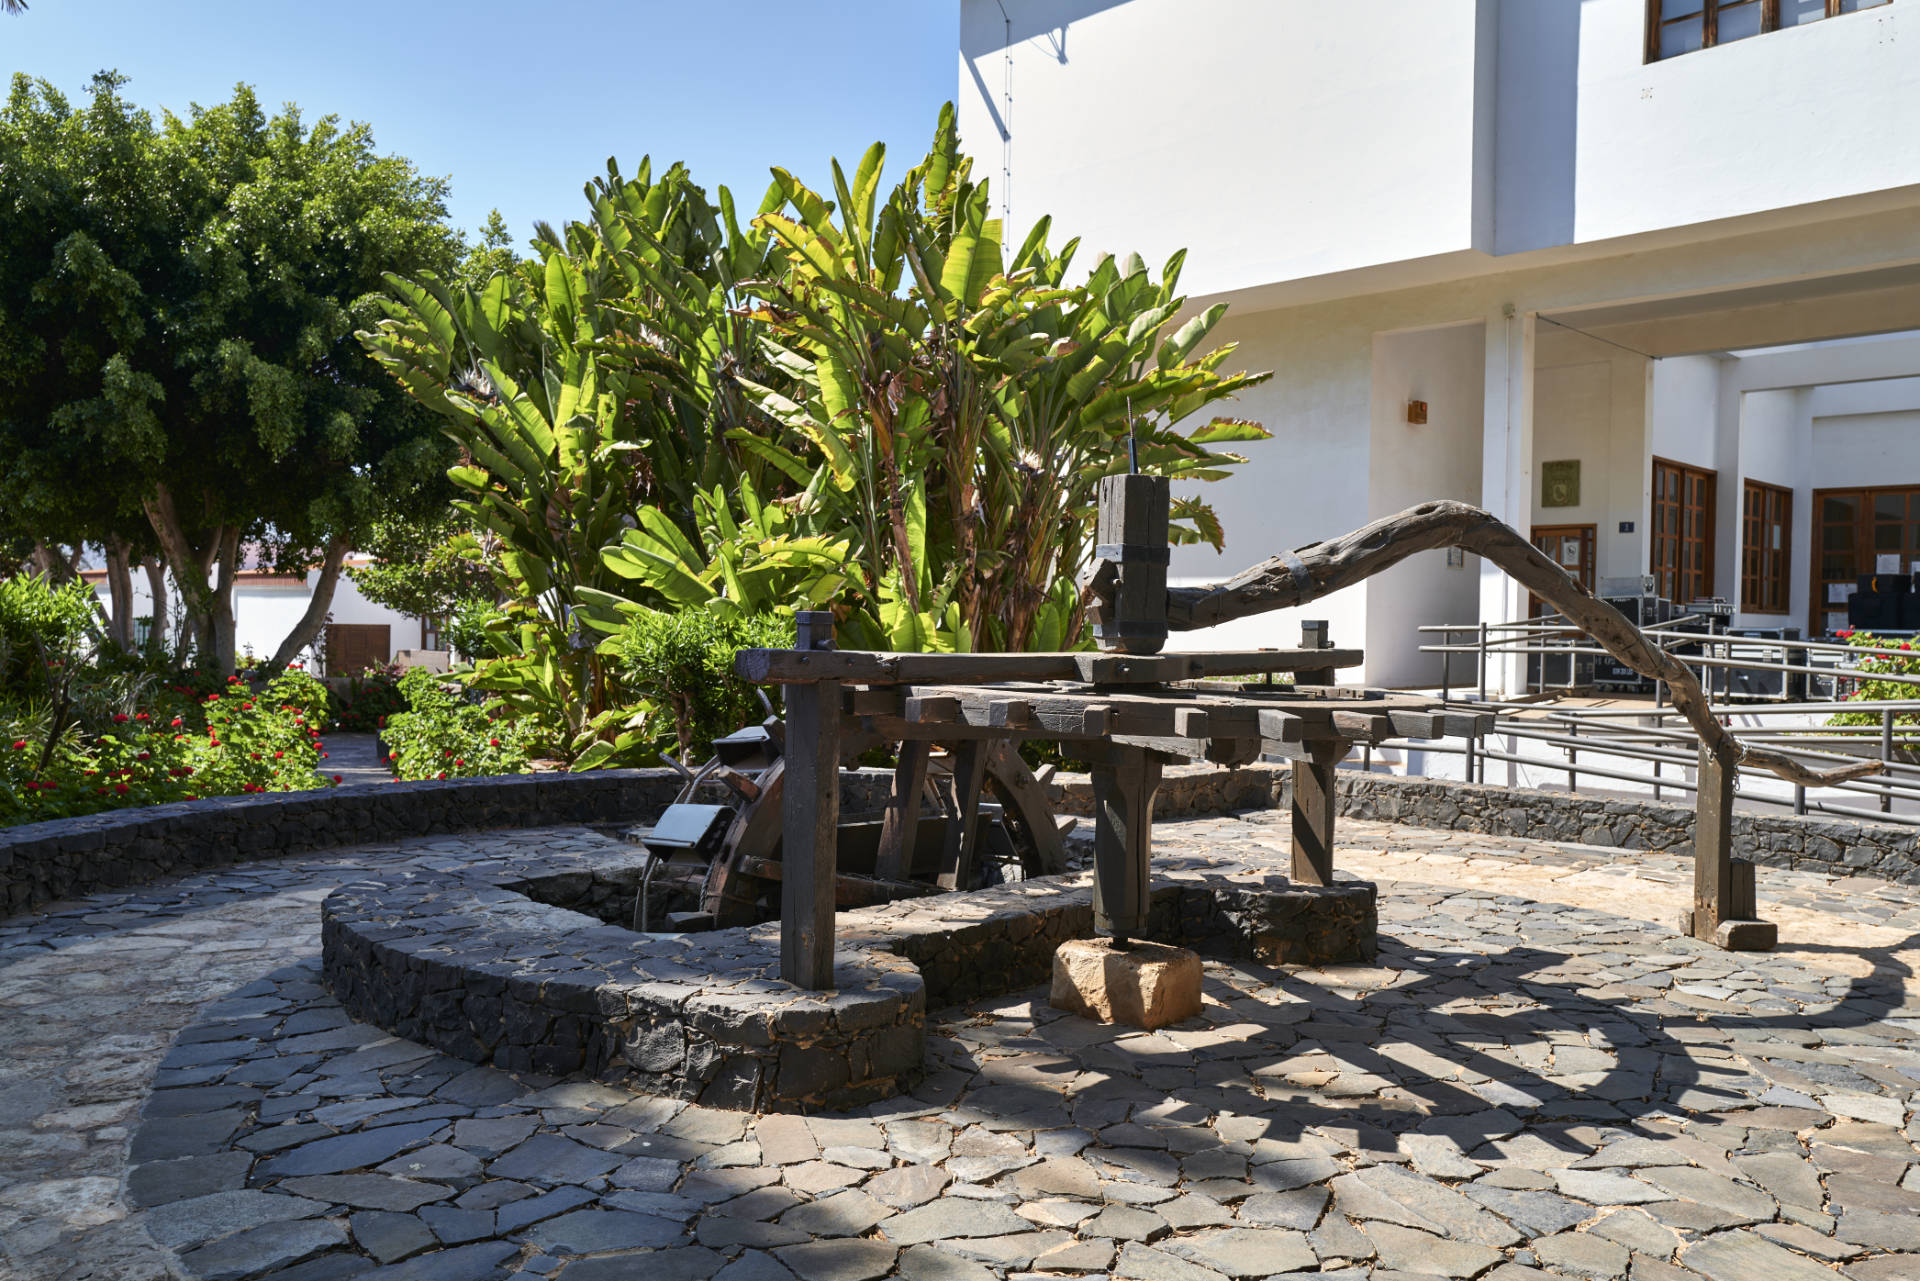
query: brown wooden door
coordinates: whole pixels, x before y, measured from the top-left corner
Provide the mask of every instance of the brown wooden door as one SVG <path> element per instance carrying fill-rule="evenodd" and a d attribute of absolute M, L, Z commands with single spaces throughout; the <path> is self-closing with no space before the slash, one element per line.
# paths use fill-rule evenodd
<path fill-rule="evenodd" d="M 326 626 L 325 664 L 327 676 L 356 676 L 371 667 L 386 667 L 392 653 L 389 624 L 334 624 Z"/>
<path fill-rule="evenodd" d="M 1591 593 L 1595 588 L 1595 568 L 1596 526 L 1592 524 L 1574 525 L 1534 526 L 1531 532 L 1531 542 Z M 1530 596 L 1530 617 L 1537 617 L 1553 611 L 1539 598 Z"/>
<path fill-rule="evenodd" d="M 1813 581 L 1809 625 L 1811 635 L 1846 627 L 1846 590 L 1854 586 L 1858 576 L 1876 573 L 1879 556 L 1897 556 L 1898 572 L 1909 572 L 1913 564 L 1920 561 L 1920 486 L 1814 491 L 1814 525 Z"/>
<path fill-rule="evenodd" d="M 1715 472 L 1657 459 L 1653 459 L 1653 531 L 1650 566 L 1658 594 L 1679 605 L 1713 595 Z"/>

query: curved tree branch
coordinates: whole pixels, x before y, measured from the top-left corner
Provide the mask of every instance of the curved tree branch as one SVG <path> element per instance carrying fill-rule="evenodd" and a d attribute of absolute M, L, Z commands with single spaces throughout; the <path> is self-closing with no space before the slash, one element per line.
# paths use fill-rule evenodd
<path fill-rule="evenodd" d="M 1423 503 L 1332 540 L 1313 544 L 1255 565 L 1220 585 L 1168 589 L 1168 623 L 1173 630 L 1192 630 L 1263 612 L 1297 606 L 1362 581 L 1419 552 L 1457 546 L 1486 558 L 1548 603 L 1620 661 L 1644 676 L 1666 682 L 1675 706 L 1715 758 L 1732 768 L 1743 761 L 1801 785 L 1820 787 L 1880 771 L 1876 760 L 1818 771 L 1779 751 L 1743 744 L 1712 715 L 1708 699 L 1691 670 L 1652 641 L 1614 607 L 1598 599 L 1516 531 L 1485 511 L 1457 501 Z"/>

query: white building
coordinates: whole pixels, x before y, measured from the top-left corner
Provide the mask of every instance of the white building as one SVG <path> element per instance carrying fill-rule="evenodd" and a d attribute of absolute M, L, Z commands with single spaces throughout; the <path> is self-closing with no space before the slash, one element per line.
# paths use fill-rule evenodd
<path fill-rule="evenodd" d="M 1237 408 L 1274 432 L 1235 478 L 1207 488 L 1228 532 L 1228 550 L 1175 549 L 1174 577 L 1202 581 L 1432 497 L 1474 501 L 1564 554 L 1590 584 L 1654 574 L 1665 596 L 1725 596 L 1743 627 L 1829 627 L 1831 585 L 1874 570 L 1876 554 L 1920 561 L 1920 118 L 1920 0 L 962 0 L 959 79 L 962 138 L 1000 189 L 1014 233 L 1045 212 L 1095 250 L 1137 251 L 1152 264 L 1189 249 L 1183 287 L 1196 305 L 1231 303 L 1217 338 L 1241 344 L 1235 364 L 1277 373 Z M 1364 642 L 1373 684 L 1434 683 L 1439 659 L 1416 652 L 1418 624 L 1524 618 L 1527 596 L 1491 567 L 1436 551 L 1311 607 L 1338 643 Z M 1292 644 L 1298 620 L 1272 614 L 1188 640 L 1193 645 Z M 1522 675 L 1510 664 L 1494 683 L 1515 690 Z"/>
<path fill-rule="evenodd" d="M 406 615 L 368 600 L 344 572 L 338 580 L 320 641 L 301 655 L 309 668 L 330 676 L 355 675 L 369 666 L 390 664 L 404 651 L 436 651 L 444 648 L 440 628 L 434 621 Z M 269 659 L 307 609 L 319 577 L 317 567 L 302 574 L 283 574 L 251 564 L 236 575 L 234 586 L 235 635 L 236 653 Z M 153 618 L 152 592 L 145 573 L 135 572 L 132 577 L 134 618 Z M 102 600 L 103 609 L 111 609 L 104 569 L 91 569 L 81 572 Z M 179 614 L 178 594 L 169 578 L 167 609 L 171 627 L 177 629 Z M 367 557 L 350 555 L 345 564 L 352 568 L 370 563 Z"/>

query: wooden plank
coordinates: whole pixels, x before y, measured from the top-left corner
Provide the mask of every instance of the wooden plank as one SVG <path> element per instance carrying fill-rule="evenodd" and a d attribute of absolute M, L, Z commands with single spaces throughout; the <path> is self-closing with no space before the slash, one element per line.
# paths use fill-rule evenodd
<path fill-rule="evenodd" d="M 842 688 L 842 709 L 844 714 L 857 716 L 898 714 L 901 710 L 902 697 L 897 687 L 884 686 L 875 688 Z"/>
<path fill-rule="evenodd" d="M 953 780 L 957 815 L 948 823 L 938 882 L 944 890 L 971 888 L 980 802 L 987 762 L 988 744 L 979 740 L 969 740 L 959 744 L 955 750 L 953 762 Z"/>
<path fill-rule="evenodd" d="M 1284 673 L 1310 668 L 1359 666 L 1364 660 L 1363 651 L 1343 649 L 1309 651 L 1288 649 L 1176 653 L 1150 656 L 1089 654 L 1078 652 L 925 654 L 869 651 L 811 651 L 752 649 L 739 651 L 735 660 L 735 674 L 750 682 L 788 684 L 824 680 L 863 685 L 1000 682 L 1026 680 L 1092 681 L 1104 684 L 1162 684 L 1180 680 Z"/>
<path fill-rule="evenodd" d="M 904 719 L 913 724 L 946 724 L 958 720 L 961 712 L 961 699 L 950 696 L 919 696 L 906 698 L 904 706 Z"/>
<path fill-rule="evenodd" d="M 995 699 L 988 703 L 987 725 L 997 727 L 1022 727 L 1032 723 L 1032 708 L 1029 701 L 1018 699 Z"/>
<path fill-rule="evenodd" d="M 1348 745 L 1340 742 L 1337 746 L 1317 747 L 1306 760 L 1295 760 L 1292 770 L 1291 830 L 1292 834 L 1291 877 L 1303 885 L 1332 885 L 1336 806 L 1335 771 L 1337 763 L 1346 753 Z"/>
<path fill-rule="evenodd" d="M 876 858 L 876 876 L 886 880 L 903 880 L 910 877 L 916 851 L 921 801 L 924 793 L 930 744 L 926 741 L 903 742 L 886 808 L 883 815 L 882 832 Z"/>
<path fill-rule="evenodd" d="M 1335 731 L 1343 737 L 1378 743 L 1393 737 L 1394 729 L 1389 714 L 1367 711 L 1336 711 L 1331 714 Z"/>
<path fill-rule="evenodd" d="M 838 780 L 841 713 L 838 687 L 832 681 L 792 687 L 786 694 L 786 738 L 782 809 L 784 876 L 781 895 L 781 976 L 797 986 L 817 990 L 832 987 L 839 794 Z M 800 643 L 818 643 L 822 616 L 827 630 L 825 644 L 831 645 L 831 615 L 808 610 L 796 613 Z"/>

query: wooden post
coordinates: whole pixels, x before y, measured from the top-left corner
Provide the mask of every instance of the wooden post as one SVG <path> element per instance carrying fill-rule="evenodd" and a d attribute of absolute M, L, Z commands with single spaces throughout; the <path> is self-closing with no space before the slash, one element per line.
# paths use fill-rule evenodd
<path fill-rule="evenodd" d="M 1296 883 L 1323 886 L 1333 884 L 1333 856 L 1336 806 L 1335 775 L 1337 762 L 1345 756 L 1350 746 L 1346 741 L 1316 742 L 1307 747 L 1308 759 L 1295 759 L 1292 766 L 1292 794 L 1291 815 L 1292 849 L 1291 876 Z"/>
<path fill-rule="evenodd" d="M 1703 745 L 1699 751 L 1697 775 L 1697 813 L 1694 843 L 1694 876 L 1692 936 L 1712 942 L 1722 921 L 1734 918 L 1731 823 L 1734 799 L 1734 771 L 1726 767 Z"/>
<path fill-rule="evenodd" d="M 930 745 L 925 739 L 903 742 L 884 816 L 875 872 L 877 879 L 899 881 L 910 878 L 915 860 L 921 803 L 924 791 Z"/>
<path fill-rule="evenodd" d="M 783 797 L 783 873 L 781 903 L 781 977 L 799 986 L 817 990 L 832 987 L 839 794 L 840 689 L 836 681 L 790 684 L 786 689 Z M 796 650 L 832 650 L 832 614 L 822 611 L 798 611 Z"/>
<path fill-rule="evenodd" d="M 956 813 L 948 825 L 938 882 L 943 890 L 970 889 L 980 800 L 984 784 L 989 743 L 982 739 L 966 739 L 953 748 L 953 776 Z"/>
<path fill-rule="evenodd" d="M 1103 650 L 1142 654 L 1159 653 L 1168 635 L 1166 587 L 1169 547 L 1170 482 L 1164 477 L 1122 473 L 1102 479 L 1099 490 L 1095 558 L 1113 564 L 1117 574 L 1109 605 L 1093 623 L 1096 641 Z"/>
<path fill-rule="evenodd" d="M 1301 648 L 1309 650 L 1332 649 L 1328 624 L 1325 620 L 1308 620 L 1301 623 Z M 1337 682 L 1336 669 L 1328 667 L 1303 670 L 1296 673 L 1295 684 L 1301 686 L 1331 686 Z"/>
<path fill-rule="evenodd" d="M 1162 761 L 1157 754 L 1142 748 L 1112 745 L 1094 759 L 1091 777 L 1096 821 L 1094 910 L 1096 931 L 1110 935 L 1121 946 L 1144 931 L 1148 920 L 1153 801 L 1161 781 Z"/>

